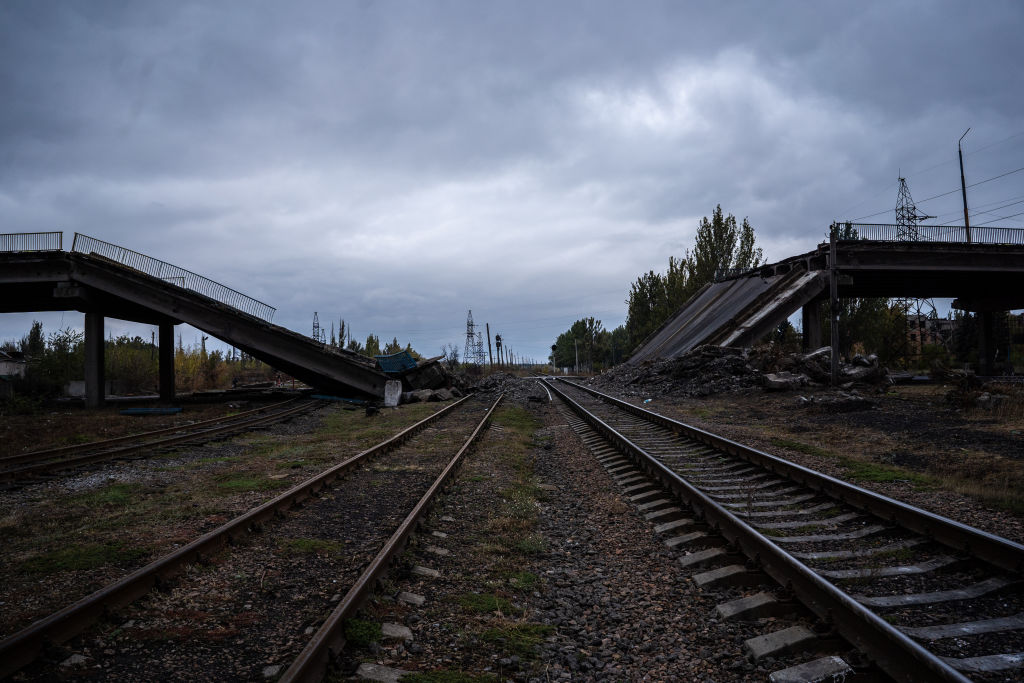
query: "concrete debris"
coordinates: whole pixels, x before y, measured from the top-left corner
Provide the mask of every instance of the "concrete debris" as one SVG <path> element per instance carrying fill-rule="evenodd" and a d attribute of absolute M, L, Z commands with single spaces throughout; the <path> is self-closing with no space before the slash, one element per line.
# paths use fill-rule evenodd
<path fill-rule="evenodd" d="M 502 393 L 506 394 L 506 402 L 523 403 L 533 401 L 548 402 L 547 390 L 540 384 L 540 380 L 525 380 L 505 372 L 496 372 L 481 380 L 476 387 L 476 393 L 487 397 L 492 400 Z"/>
<path fill-rule="evenodd" d="M 796 374 L 786 371 L 776 373 L 768 373 L 764 374 L 763 378 L 765 389 L 771 391 L 783 391 L 795 389 L 805 386 L 810 382 L 810 378 L 803 374 Z"/>
<path fill-rule="evenodd" d="M 402 392 L 402 382 L 399 380 L 388 380 L 385 382 L 384 403 L 385 407 L 396 407 L 399 403 Z"/>
<path fill-rule="evenodd" d="M 630 396 L 648 398 L 653 396 L 698 397 L 721 393 L 748 391 L 757 386 L 769 391 L 788 391 L 810 386 L 829 386 L 831 378 L 831 347 L 822 347 L 811 352 L 786 354 L 776 345 L 769 344 L 749 349 L 712 346 L 700 346 L 679 357 L 617 366 L 590 381 L 595 387 Z M 889 383 L 887 371 L 879 365 L 876 355 L 857 355 L 847 364 L 840 365 L 841 379 L 845 389 L 856 385 L 876 385 Z"/>
<path fill-rule="evenodd" d="M 796 404 L 800 407 L 809 409 L 814 412 L 828 413 L 832 414 L 868 410 L 877 407 L 877 402 L 867 398 L 854 391 L 838 391 L 832 394 L 813 396 L 799 396 Z"/>
<path fill-rule="evenodd" d="M 401 393 L 401 403 L 406 404 L 410 403 L 448 401 L 454 398 L 459 398 L 463 396 L 462 392 L 456 388 L 452 387 L 433 390 L 429 389 L 424 389 L 408 392 Z"/>
<path fill-rule="evenodd" d="M 60 663 L 61 668 L 76 668 L 85 666 L 87 662 L 87 658 L 80 654 L 74 654 L 69 657 Z"/>
<path fill-rule="evenodd" d="M 749 357 L 746 351 L 738 348 L 711 346 L 698 347 L 677 358 L 648 361 L 638 364 L 622 364 L 593 379 L 591 383 L 599 388 L 613 390 L 617 393 L 634 396 L 655 397 L 668 395 L 681 396 L 700 396 L 748 389 L 761 384 L 761 373 L 749 363 Z"/>

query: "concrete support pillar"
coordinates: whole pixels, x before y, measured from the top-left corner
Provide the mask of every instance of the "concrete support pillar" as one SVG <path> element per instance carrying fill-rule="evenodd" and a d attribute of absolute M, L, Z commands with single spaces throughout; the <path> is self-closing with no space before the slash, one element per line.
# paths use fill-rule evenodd
<path fill-rule="evenodd" d="M 85 316 L 85 402 L 87 408 L 97 408 L 103 405 L 105 393 L 104 317 L 101 313 L 87 312 Z"/>
<path fill-rule="evenodd" d="M 174 325 L 170 323 L 161 323 L 159 327 L 159 393 L 161 402 L 173 402 L 175 398 L 175 374 L 174 361 L 175 357 L 174 338 Z"/>
<path fill-rule="evenodd" d="M 979 362 L 978 373 L 982 375 L 990 376 L 995 374 L 994 355 L 995 357 L 994 338 L 994 317 L 992 312 L 988 311 L 983 311 L 978 314 L 979 318 L 979 336 L 978 353 Z"/>
<path fill-rule="evenodd" d="M 802 306 L 802 327 L 803 347 L 804 351 L 811 351 L 822 347 L 822 331 L 821 327 L 822 315 L 822 310 L 819 302 L 811 302 Z"/>

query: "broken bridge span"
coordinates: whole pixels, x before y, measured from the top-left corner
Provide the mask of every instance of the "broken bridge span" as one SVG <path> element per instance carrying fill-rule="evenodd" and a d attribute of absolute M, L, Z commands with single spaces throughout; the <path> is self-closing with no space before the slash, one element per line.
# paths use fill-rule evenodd
<path fill-rule="evenodd" d="M 27 312 L 76 310 L 85 313 L 86 403 L 94 407 L 103 402 L 104 317 L 110 317 L 159 326 L 160 399 L 174 399 L 174 324 L 187 323 L 325 392 L 383 398 L 388 375 L 375 368 L 375 360 L 333 348 L 270 322 L 276 309 L 232 289 L 174 265 L 76 232 L 71 251 L 62 249 L 62 233 L 21 233 L 0 235 L 0 312 Z"/>
<path fill-rule="evenodd" d="M 995 353 L 992 330 L 992 312 L 1024 308 L 1024 229 L 986 227 L 967 230 L 961 226 L 918 226 L 915 240 L 905 240 L 896 225 L 845 224 L 832 226 L 829 241 L 819 245 L 815 250 L 709 283 L 688 300 L 638 347 L 628 362 L 677 357 L 700 345 L 750 346 L 802 309 L 805 348 L 821 347 L 821 301 L 830 300 L 833 285 L 836 299 L 857 297 L 954 298 L 955 308 L 981 314 L 980 372 L 991 375 Z"/>

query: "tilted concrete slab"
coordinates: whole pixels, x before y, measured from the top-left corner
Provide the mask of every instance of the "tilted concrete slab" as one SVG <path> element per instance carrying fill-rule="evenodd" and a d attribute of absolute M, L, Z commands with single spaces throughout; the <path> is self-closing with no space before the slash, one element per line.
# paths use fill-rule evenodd
<path fill-rule="evenodd" d="M 633 363 L 656 358 L 679 356 L 700 345 L 740 346 L 749 345 L 773 329 L 808 302 L 821 295 L 828 283 L 824 273 L 817 271 L 808 272 L 795 270 L 781 275 L 742 277 L 706 285 L 634 353 L 629 362 Z"/>
<path fill-rule="evenodd" d="M 1001 311 L 1024 307 L 1024 244 L 979 244 L 850 240 L 837 242 L 836 255 L 839 299 L 855 297 L 955 297 L 954 307 L 975 311 Z M 741 276 L 704 286 L 655 332 L 642 342 L 628 362 L 637 363 L 652 359 L 677 357 L 701 345 L 751 346 L 807 303 L 828 299 L 828 242 L 815 250 L 760 267 Z"/>
<path fill-rule="evenodd" d="M 245 313 L 205 296 L 103 258 L 76 252 L 49 252 L 34 254 L 0 254 L 0 312 L 25 312 L 49 310 L 75 310 L 152 324 L 167 323 L 187 323 L 325 392 L 343 394 L 357 393 L 377 398 L 383 397 L 388 377 L 374 368 L 374 361 L 353 353 L 329 348 L 305 336 Z"/>

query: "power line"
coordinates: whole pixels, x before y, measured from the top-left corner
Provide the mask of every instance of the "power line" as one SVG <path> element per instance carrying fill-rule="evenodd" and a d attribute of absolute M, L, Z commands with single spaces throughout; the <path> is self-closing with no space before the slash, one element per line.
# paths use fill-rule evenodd
<path fill-rule="evenodd" d="M 1024 136 L 1024 131 L 1022 131 L 984 146 L 966 154 L 969 157 L 987 150 L 1015 138 Z M 840 212 L 840 216 L 862 205 L 871 201 L 876 197 L 890 191 L 894 185 L 890 184 L 872 196 L 847 208 Z M 916 170 L 905 175 L 905 177 L 921 175 L 927 172 L 954 162 L 955 161 L 951 159 L 946 161 L 940 162 L 924 169 Z M 861 218 L 867 218 L 887 213 L 887 211 L 863 217 Z M 862 220 L 860 219 L 851 219 L 854 220 Z"/>
<path fill-rule="evenodd" d="M 1024 212 L 1014 214 L 1000 217 L 984 222 L 976 224 L 978 226 L 987 225 L 987 224 L 995 222 L 999 220 L 1003 220 L 1011 218 L 1018 216 L 1024 215 Z"/>
<path fill-rule="evenodd" d="M 971 212 L 971 217 L 977 213 L 985 213 L 981 209 L 984 207 L 989 207 L 995 204 L 999 204 L 1005 201 L 1009 201 L 1010 203 L 988 210 L 992 212 L 1021 202 L 1014 200 L 1024 200 L 1024 195 L 1007 199 L 1001 199 L 981 204 L 975 205 L 975 211 Z M 941 222 L 947 218 L 955 216 L 962 216 L 962 211 L 958 210 L 956 211 L 944 213 L 937 217 L 937 221 Z"/>
<path fill-rule="evenodd" d="M 1024 199 L 1018 201 L 1012 202 L 990 209 L 976 212 L 976 213 L 989 214 L 994 214 L 995 212 L 1005 208 L 1019 204 L 1024 203 Z"/>
<path fill-rule="evenodd" d="M 1011 171 L 967 185 L 967 188 L 972 188 L 1019 172 L 1024 171 L 1024 166 Z M 919 204 L 962 191 L 959 187 L 954 189 L 922 200 L 917 201 L 914 203 Z M 851 219 L 853 221 L 857 221 L 889 213 L 892 209 L 887 210 L 872 214 Z"/>

